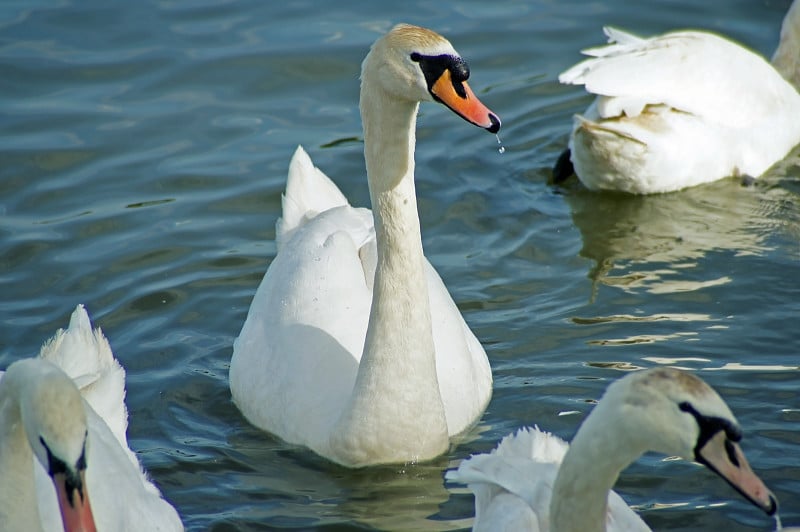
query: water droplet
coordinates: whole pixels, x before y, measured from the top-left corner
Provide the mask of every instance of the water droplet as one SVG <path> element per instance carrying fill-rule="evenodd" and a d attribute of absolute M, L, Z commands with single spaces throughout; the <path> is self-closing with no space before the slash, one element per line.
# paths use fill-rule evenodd
<path fill-rule="evenodd" d="M 502 146 L 502 142 L 499 136 L 499 134 L 496 134 L 497 141 L 500 146 L 497 151 L 501 154 L 502 154 L 505 152 L 505 148 L 506 147 Z"/>

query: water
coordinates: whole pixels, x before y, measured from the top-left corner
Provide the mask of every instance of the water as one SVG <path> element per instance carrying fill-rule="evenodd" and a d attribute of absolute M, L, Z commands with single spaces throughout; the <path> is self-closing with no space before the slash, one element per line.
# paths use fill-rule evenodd
<path fill-rule="evenodd" d="M 743 446 L 753 466 L 782 501 L 782 517 L 787 526 L 800 524 L 798 344 L 800 229 L 800 165 L 795 154 L 752 188 L 728 180 L 673 195 L 642 198 L 590 193 L 573 184 L 557 189 L 547 183 L 551 167 L 566 143 L 571 116 L 590 102 L 579 88 L 559 86 L 556 74 L 579 59 L 579 49 L 602 43 L 601 24 L 612 24 L 647 34 L 690 25 L 723 31 L 763 54 L 771 54 L 788 0 L 748 0 L 714 3 L 674 0 L 644 3 L 567 1 L 407 2 L 392 8 L 381 2 L 238 1 L 82 2 L 37 0 L 0 5 L 0 283 L 0 367 L 35 353 L 82 301 L 127 370 L 131 444 L 190 530 L 346 529 L 465 529 L 471 522 L 473 499 L 463 487 L 443 483 L 443 471 L 471 453 L 488 450 L 513 428 L 535 423 L 568 439 L 609 381 L 631 368 L 673 364 L 699 371 L 728 401 L 746 431 Z M 357 103 L 359 65 L 371 41 L 399 20 L 425 25 L 444 33 L 471 64 L 473 90 L 503 119 L 503 155 L 491 135 L 468 126 L 439 105 L 422 106 L 418 132 L 417 185 L 425 249 L 490 357 L 495 377 L 495 395 L 478 428 L 445 456 L 429 464 L 347 471 L 251 428 L 231 403 L 226 374 L 232 346 L 262 275 L 275 252 L 274 231 L 289 158 L 299 142 L 356 205 L 368 205 Z M 719 480 L 695 465 L 647 456 L 624 473 L 617 488 L 656 530 L 769 530 L 775 525 Z"/>

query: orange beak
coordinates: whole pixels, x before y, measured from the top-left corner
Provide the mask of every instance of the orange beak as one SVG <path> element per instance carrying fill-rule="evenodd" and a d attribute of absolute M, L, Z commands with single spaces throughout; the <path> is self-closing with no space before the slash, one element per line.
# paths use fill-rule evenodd
<path fill-rule="evenodd" d="M 756 474 L 752 470 L 739 446 L 728 438 L 724 431 L 720 431 L 711 438 L 696 453 L 699 460 L 722 477 L 732 486 L 749 500 L 769 515 L 773 515 L 777 510 L 777 500 Z"/>
<path fill-rule="evenodd" d="M 450 70 L 445 68 L 441 75 L 431 87 L 432 95 L 464 119 L 473 124 L 488 130 L 493 133 L 497 133 L 501 126 L 500 119 L 483 104 L 474 94 L 465 81 L 460 83 L 460 88 L 464 95 L 459 94 L 453 82 Z"/>
<path fill-rule="evenodd" d="M 53 480 L 55 487 L 65 532 L 96 532 L 96 528 L 89 500 L 83 470 L 80 475 L 82 490 L 74 487 L 67 488 L 67 479 L 65 473 L 60 473 L 53 475 Z M 71 489 L 71 493 L 67 491 Z"/>

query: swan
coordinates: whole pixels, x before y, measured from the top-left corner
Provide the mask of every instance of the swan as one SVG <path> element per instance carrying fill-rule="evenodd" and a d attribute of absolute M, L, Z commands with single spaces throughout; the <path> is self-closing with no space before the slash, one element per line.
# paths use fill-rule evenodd
<path fill-rule="evenodd" d="M 465 432 L 482 414 L 491 396 L 492 376 L 486 353 L 465 322 L 437 273 L 423 255 L 414 184 L 415 127 L 419 101 L 439 101 L 470 123 L 497 133 L 501 120 L 480 102 L 466 83 L 469 67 L 446 39 L 431 30 L 400 23 L 373 44 L 362 65 L 360 102 L 368 183 L 373 210 L 351 207 L 333 182 L 315 167 L 302 147 L 298 147 L 290 164 L 281 220 L 276 223 L 277 253 L 255 294 L 240 333 L 233 346 L 228 379 L 235 404 L 253 425 L 347 467 L 421 461 L 440 455 L 448 449 L 450 437 Z"/>
<path fill-rule="evenodd" d="M 596 96 L 583 115 L 575 115 L 568 148 L 556 163 L 553 174 L 555 183 L 562 181 L 574 172 L 586 187 L 592 190 L 614 190 L 637 194 L 670 192 L 731 176 L 759 177 L 800 142 L 800 58 L 800 1 L 794 1 L 784 19 L 779 44 L 771 63 L 741 45 L 709 32 L 679 31 L 644 39 L 611 27 L 603 28 L 611 44 L 583 51 L 591 57 L 560 73 L 560 83 L 580 85 Z"/>
<path fill-rule="evenodd" d="M 128 447 L 125 432 L 127 428 L 127 412 L 124 400 L 125 372 L 114 357 L 107 340 L 99 328 L 93 331 L 86 310 L 79 304 L 73 313 L 67 330 L 59 330 L 53 338 L 44 344 L 38 357 L 19 360 L 11 364 L 5 373 L 0 372 L 0 468 L 3 480 L 0 484 L 0 530 L 51 531 L 92 531 L 107 532 L 132 530 L 179 531 L 184 529 L 175 509 L 162 498 L 158 490 L 147 477 L 136 456 Z"/>
<path fill-rule="evenodd" d="M 738 444 L 743 433 L 726 404 L 710 386 L 693 374 L 671 368 L 656 368 L 631 373 L 611 384 L 600 401 L 583 423 L 570 445 L 557 437 L 536 428 L 526 428 L 505 437 L 492 453 L 474 455 L 446 474 L 448 480 L 468 484 L 475 494 L 475 531 L 529 530 L 538 531 L 645 531 L 650 530 L 611 488 L 622 470 L 646 451 L 654 451 L 700 462 L 721 476 L 754 504 L 772 516 L 777 510 L 777 500 L 750 468 Z"/>

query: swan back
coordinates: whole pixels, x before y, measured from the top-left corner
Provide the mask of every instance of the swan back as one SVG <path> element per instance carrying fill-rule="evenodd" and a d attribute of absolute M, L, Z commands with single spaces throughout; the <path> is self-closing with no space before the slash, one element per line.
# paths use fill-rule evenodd
<path fill-rule="evenodd" d="M 706 31 L 675 31 L 648 38 L 642 38 L 615 28 L 603 28 L 610 44 L 583 51 L 590 57 L 563 72 L 558 78 L 562 83 L 583 85 L 596 98 L 583 114 L 574 117 L 568 152 L 571 165 L 557 165 L 555 180 L 564 179 L 572 170 L 587 187 L 593 190 L 617 190 L 640 194 L 668 192 L 731 176 L 746 175 L 758 177 L 800 142 L 800 95 L 796 89 L 800 44 L 800 8 L 793 4 L 784 21 L 781 44 L 771 64 L 758 54 L 722 36 Z"/>

